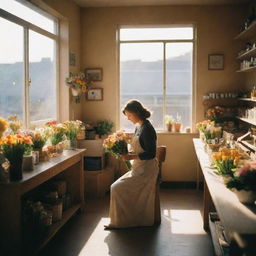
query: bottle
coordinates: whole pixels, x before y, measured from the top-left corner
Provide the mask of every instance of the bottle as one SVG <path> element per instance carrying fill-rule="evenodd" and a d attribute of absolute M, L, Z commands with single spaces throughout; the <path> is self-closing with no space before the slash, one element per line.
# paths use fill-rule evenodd
<path fill-rule="evenodd" d="M 254 85 L 253 88 L 251 92 L 251 97 L 252 99 L 256 99 L 256 88 Z"/>

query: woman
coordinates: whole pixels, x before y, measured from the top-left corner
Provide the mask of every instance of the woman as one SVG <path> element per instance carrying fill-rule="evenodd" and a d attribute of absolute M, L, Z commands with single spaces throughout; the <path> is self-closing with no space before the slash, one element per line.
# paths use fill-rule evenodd
<path fill-rule="evenodd" d="M 126 106 L 122 112 L 127 116 L 128 120 L 137 125 L 131 144 L 132 152 L 121 157 L 125 160 L 133 160 L 132 170 L 128 172 L 117 180 L 111 187 L 110 212 L 110 224 L 104 228 L 106 229 L 142 226 L 150 226 L 154 224 L 154 211 L 155 193 L 156 181 L 158 174 L 158 163 L 156 159 L 156 142 L 157 138 L 155 130 L 151 124 L 147 119 L 152 114 L 138 101 L 132 99 Z"/>

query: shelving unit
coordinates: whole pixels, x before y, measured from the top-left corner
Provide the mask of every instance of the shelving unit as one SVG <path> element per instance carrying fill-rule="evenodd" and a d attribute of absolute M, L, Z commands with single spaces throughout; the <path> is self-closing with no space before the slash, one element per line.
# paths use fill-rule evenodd
<path fill-rule="evenodd" d="M 238 98 L 238 100 L 242 101 L 255 102 L 256 102 L 256 100 L 255 100 L 251 98 Z"/>
<path fill-rule="evenodd" d="M 249 124 L 256 126 L 256 122 L 246 118 L 239 117 L 237 116 L 236 118 Z"/>
<path fill-rule="evenodd" d="M 256 66 L 248 68 L 244 69 L 238 70 L 235 72 L 249 72 L 256 71 Z"/>
<path fill-rule="evenodd" d="M 247 29 L 243 31 L 235 37 L 236 41 L 237 39 L 242 40 L 246 40 L 252 38 L 254 36 L 255 38 L 256 32 L 256 21 L 254 21 Z"/>
<path fill-rule="evenodd" d="M 25 255 L 34 255 L 43 247 L 47 244 L 50 240 L 58 231 L 79 209 L 83 209 L 84 205 L 84 183 L 83 160 L 85 149 L 78 149 L 74 150 L 65 150 L 62 154 L 47 161 L 36 165 L 33 171 L 23 173 L 23 179 L 17 182 L 0 182 L 0 210 L 0 250 L 3 255 Z M 23 200 L 27 198 L 28 193 L 30 194 L 42 184 L 56 177 L 65 180 L 67 183 L 68 191 L 72 196 L 73 205 L 63 212 L 63 216 L 61 220 L 53 224 L 50 228 L 49 232 L 42 237 L 38 237 L 37 233 L 28 235 L 32 235 L 36 242 L 34 243 L 27 243 L 26 228 L 24 225 L 22 218 L 23 208 L 22 210 Z"/>
<path fill-rule="evenodd" d="M 238 60 L 242 60 L 256 55 L 256 48 L 254 48 L 250 50 L 245 52 L 237 57 Z"/>

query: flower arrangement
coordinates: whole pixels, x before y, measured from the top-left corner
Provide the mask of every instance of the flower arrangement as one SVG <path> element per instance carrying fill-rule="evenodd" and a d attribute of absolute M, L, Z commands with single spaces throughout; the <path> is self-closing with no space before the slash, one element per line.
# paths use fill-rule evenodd
<path fill-rule="evenodd" d="M 117 132 L 112 134 L 108 136 L 103 142 L 103 146 L 107 152 L 110 152 L 118 158 L 122 155 L 128 153 L 128 149 L 127 146 L 128 142 L 128 138 L 124 132 L 120 131 Z M 128 169 L 129 169 L 130 171 L 131 167 L 130 161 L 125 161 L 126 164 Z"/>
<path fill-rule="evenodd" d="M 81 128 L 83 124 L 82 121 L 78 120 L 74 121 L 65 121 L 63 124 L 66 131 L 66 135 L 67 137 L 70 141 L 75 140 L 77 135 L 80 131 Z"/>
<path fill-rule="evenodd" d="M 66 132 L 67 134 L 66 127 L 62 124 L 61 123 L 53 126 L 52 127 L 52 133 L 50 137 L 50 140 L 52 145 L 56 145 L 65 140 L 66 138 Z"/>
<path fill-rule="evenodd" d="M 217 170 L 217 174 L 226 177 L 233 177 L 234 175 L 234 170 L 238 165 L 242 155 L 241 154 L 239 151 L 240 150 L 226 148 L 222 148 L 217 152 L 212 154 L 212 158 L 214 162 L 214 164 L 218 171 Z"/>
<path fill-rule="evenodd" d="M 9 123 L 9 127 L 11 130 L 13 134 L 15 134 L 19 131 L 22 126 L 22 122 L 19 120 L 18 119 L 17 115 L 12 115 L 14 116 L 9 116 L 8 119 Z"/>
<path fill-rule="evenodd" d="M 230 189 L 235 189 L 239 191 L 241 190 L 252 191 L 256 192 L 256 161 L 249 161 L 235 171 L 233 176 L 226 184 L 226 186 Z"/>
<path fill-rule="evenodd" d="M 205 120 L 201 122 L 198 122 L 196 125 L 196 129 L 199 131 L 204 132 L 208 126 L 214 126 L 215 124 L 215 122 L 210 120 Z"/>
<path fill-rule="evenodd" d="M 168 131 L 172 131 L 172 126 L 174 122 L 174 118 L 170 115 L 165 115 L 165 123 Z"/>
<path fill-rule="evenodd" d="M 8 123 L 4 118 L 0 117 L 0 139 L 2 137 L 4 132 L 5 132 L 8 127 Z"/>
<path fill-rule="evenodd" d="M 16 180 L 20 180 L 22 177 L 22 166 L 23 156 L 28 147 L 31 147 L 32 143 L 32 141 L 30 137 L 22 135 L 23 134 L 9 134 L 0 140 L 0 146 L 5 157 L 9 160 L 10 164 L 10 180 L 14 181 Z"/>
<path fill-rule="evenodd" d="M 109 134 L 111 132 L 114 125 L 113 122 L 106 120 L 100 120 L 102 121 L 98 121 L 95 128 L 97 134 L 100 135 L 100 136 Z"/>
<path fill-rule="evenodd" d="M 224 108 L 223 108 L 219 106 L 215 106 L 210 108 L 206 111 L 206 117 L 211 120 L 214 121 L 216 121 L 223 117 L 224 113 Z"/>
<path fill-rule="evenodd" d="M 42 149 L 45 144 L 47 140 L 47 137 L 43 128 L 39 128 L 41 129 L 37 129 L 33 131 L 32 130 L 30 134 L 33 144 L 33 148 L 34 150 L 38 150 Z"/>

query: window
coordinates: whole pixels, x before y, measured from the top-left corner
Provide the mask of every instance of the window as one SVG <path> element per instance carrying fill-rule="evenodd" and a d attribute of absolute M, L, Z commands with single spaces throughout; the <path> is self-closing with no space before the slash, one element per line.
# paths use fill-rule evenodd
<path fill-rule="evenodd" d="M 32 9 L 14 0 L 2 0 L 0 7 L 0 31 L 2 35 L 9 35 L 1 38 L 0 45 L 0 116 L 6 118 L 11 115 L 18 115 L 21 120 L 28 126 L 31 122 L 36 123 L 43 122 L 50 119 L 57 119 L 57 74 L 56 70 L 57 42 L 57 19 L 46 16 L 40 10 Z"/>
<path fill-rule="evenodd" d="M 194 45 L 193 34 L 194 34 L 192 26 L 182 27 L 146 28 L 121 28 L 119 32 L 120 38 L 119 44 L 120 54 L 120 101 L 121 109 L 125 106 L 126 102 L 132 99 L 138 99 L 153 112 L 151 120 L 155 128 L 160 131 L 165 130 L 164 115 L 171 115 L 175 119 L 181 119 L 184 127 L 191 127 L 192 121 L 192 110 L 193 52 Z M 120 125 L 122 129 L 129 130 L 133 129 L 133 125 L 128 121 L 124 115 L 120 111 Z"/>

